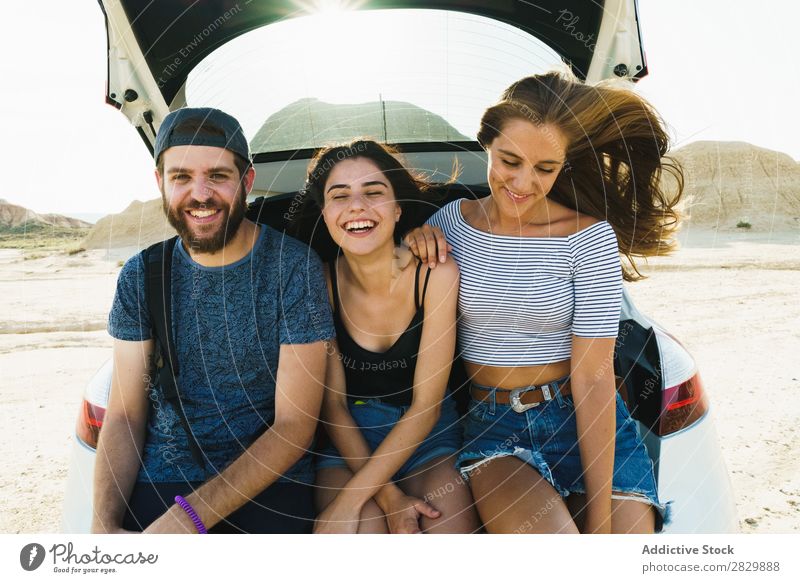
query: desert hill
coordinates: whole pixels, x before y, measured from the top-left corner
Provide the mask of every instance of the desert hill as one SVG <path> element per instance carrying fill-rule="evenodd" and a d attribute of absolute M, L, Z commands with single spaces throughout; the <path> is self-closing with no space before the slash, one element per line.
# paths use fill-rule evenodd
<path fill-rule="evenodd" d="M 683 166 L 685 177 L 685 196 L 690 224 L 706 228 L 735 229 L 738 223 L 748 223 L 756 231 L 796 229 L 800 226 L 800 164 L 786 154 L 761 148 L 742 142 L 695 142 L 671 153 Z M 144 247 L 175 234 L 163 215 L 160 199 L 143 202 L 135 201 L 122 213 L 105 217 L 97 222 L 83 243 L 86 248 Z"/>
<path fill-rule="evenodd" d="M 391 143 L 400 143 L 432 141 L 447 142 L 471 140 L 459 132 L 442 117 L 410 103 L 397 101 L 377 101 L 359 104 L 335 105 L 326 103 L 313 98 L 305 98 L 291 103 L 270 116 L 258 131 L 251 142 L 251 150 L 255 152 L 292 150 L 306 148 L 308 144 L 323 144 L 344 142 L 358 136 L 370 137 Z"/>
<path fill-rule="evenodd" d="M 101 249 L 127 247 L 145 248 L 151 244 L 174 236 L 175 232 L 169 224 L 163 212 L 161 199 L 155 199 L 146 202 L 134 201 L 122 212 L 104 217 L 97 222 L 83 241 L 82 246 L 87 249 Z"/>
<path fill-rule="evenodd" d="M 684 169 L 687 206 L 691 224 L 710 227 L 734 228 L 740 223 L 750 224 L 754 230 L 766 231 L 800 227 L 800 164 L 786 154 L 762 148 L 743 142 L 728 142 L 698 141 L 674 151 L 670 154 L 679 161 Z"/>
<path fill-rule="evenodd" d="M 40 214 L 21 206 L 9 202 L 0 198 L 0 231 L 11 231 L 20 232 L 52 227 L 65 228 L 87 228 L 92 227 L 90 223 L 77 219 L 57 214 Z"/>

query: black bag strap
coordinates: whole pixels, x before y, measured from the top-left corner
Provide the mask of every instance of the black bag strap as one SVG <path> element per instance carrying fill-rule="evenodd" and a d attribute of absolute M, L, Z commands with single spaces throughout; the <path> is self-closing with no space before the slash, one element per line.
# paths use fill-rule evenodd
<path fill-rule="evenodd" d="M 171 274 L 173 252 L 178 239 L 174 237 L 148 247 L 143 254 L 145 265 L 145 296 L 149 311 L 150 319 L 156 342 L 155 365 L 156 370 L 154 376 L 162 390 L 165 399 L 175 411 L 187 436 L 192 457 L 201 468 L 206 469 L 205 458 L 192 430 L 185 412 L 179 390 L 179 366 L 172 333 Z"/>

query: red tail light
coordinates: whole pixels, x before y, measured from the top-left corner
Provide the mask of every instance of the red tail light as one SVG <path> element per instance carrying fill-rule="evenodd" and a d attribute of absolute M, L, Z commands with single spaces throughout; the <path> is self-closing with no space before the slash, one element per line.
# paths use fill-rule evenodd
<path fill-rule="evenodd" d="M 105 412 L 105 408 L 96 405 L 85 399 L 82 404 L 81 412 L 78 419 L 76 430 L 77 436 L 88 446 L 96 449 L 100 431 L 103 421 Z"/>
<path fill-rule="evenodd" d="M 689 427 L 704 415 L 708 409 L 708 404 L 699 373 L 677 386 L 665 389 L 662 394 L 662 401 L 659 425 L 659 435 L 663 437 Z"/>

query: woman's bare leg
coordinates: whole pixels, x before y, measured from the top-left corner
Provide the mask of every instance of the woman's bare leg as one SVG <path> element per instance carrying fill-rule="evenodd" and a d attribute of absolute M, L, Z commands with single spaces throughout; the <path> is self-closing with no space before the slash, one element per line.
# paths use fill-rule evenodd
<path fill-rule="evenodd" d="M 433 519 L 423 516 L 420 523 L 420 529 L 426 533 L 473 533 L 480 530 L 481 524 L 468 486 L 455 468 L 455 456 L 436 458 L 411 472 L 399 485 L 409 495 L 422 499 L 441 512 L 440 518 Z"/>
<path fill-rule="evenodd" d="M 319 470 L 316 475 L 316 486 L 314 496 L 317 513 L 322 512 L 336 497 L 344 486 L 354 476 L 348 468 L 334 467 Z M 363 506 L 360 517 L 358 534 L 388 534 L 388 527 L 383 513 L 374 500 L 370 500 Z"/>
<path fill-rule="evenodd" d="M 516 457 L 508 456 L 494 459 L 483 464 L 470 473 L 470 485 L 480 516 L 488 533 L 558 533 L 577 534 L 578 530 L 564 501 L 556 490 L 532 467 Z"/>
<path fill-rule="evenodd" d="M 623 500 L 616 498 L 612 498 L 611 521 L 611 529 L 613 534 L 653 534 L 655 529 L 655 510 L 652 505 L 633 498 L 629 500 Z M 586 498 L 584 494 L 570 494 L 565 500 L 581 532 L 583 531 L 584 513 L 586 506 Z M 615 491 L 615 495 L 625 496 L 627 494 Z"/>

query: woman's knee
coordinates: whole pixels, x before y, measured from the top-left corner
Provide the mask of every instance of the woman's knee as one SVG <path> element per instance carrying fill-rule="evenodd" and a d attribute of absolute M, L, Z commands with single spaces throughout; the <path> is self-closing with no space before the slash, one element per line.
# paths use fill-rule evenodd
<path fill-rule="evenodd" d="M 470 474 L 470 483 L 479 514 L 488 532 L 493 533 L 578 533 L 577 528 L 560 494 L 533 467 L 514 457 L 505 457 L 492 460 L 480 466 Z"/>
<path fill-rule="evenodd" d="M 611 522 L 612 534 L 651 534 L 655 532 L 656 510 L 650 503 L 639 499 L 638 495 L 614 492 L 612 500 Z"/>

